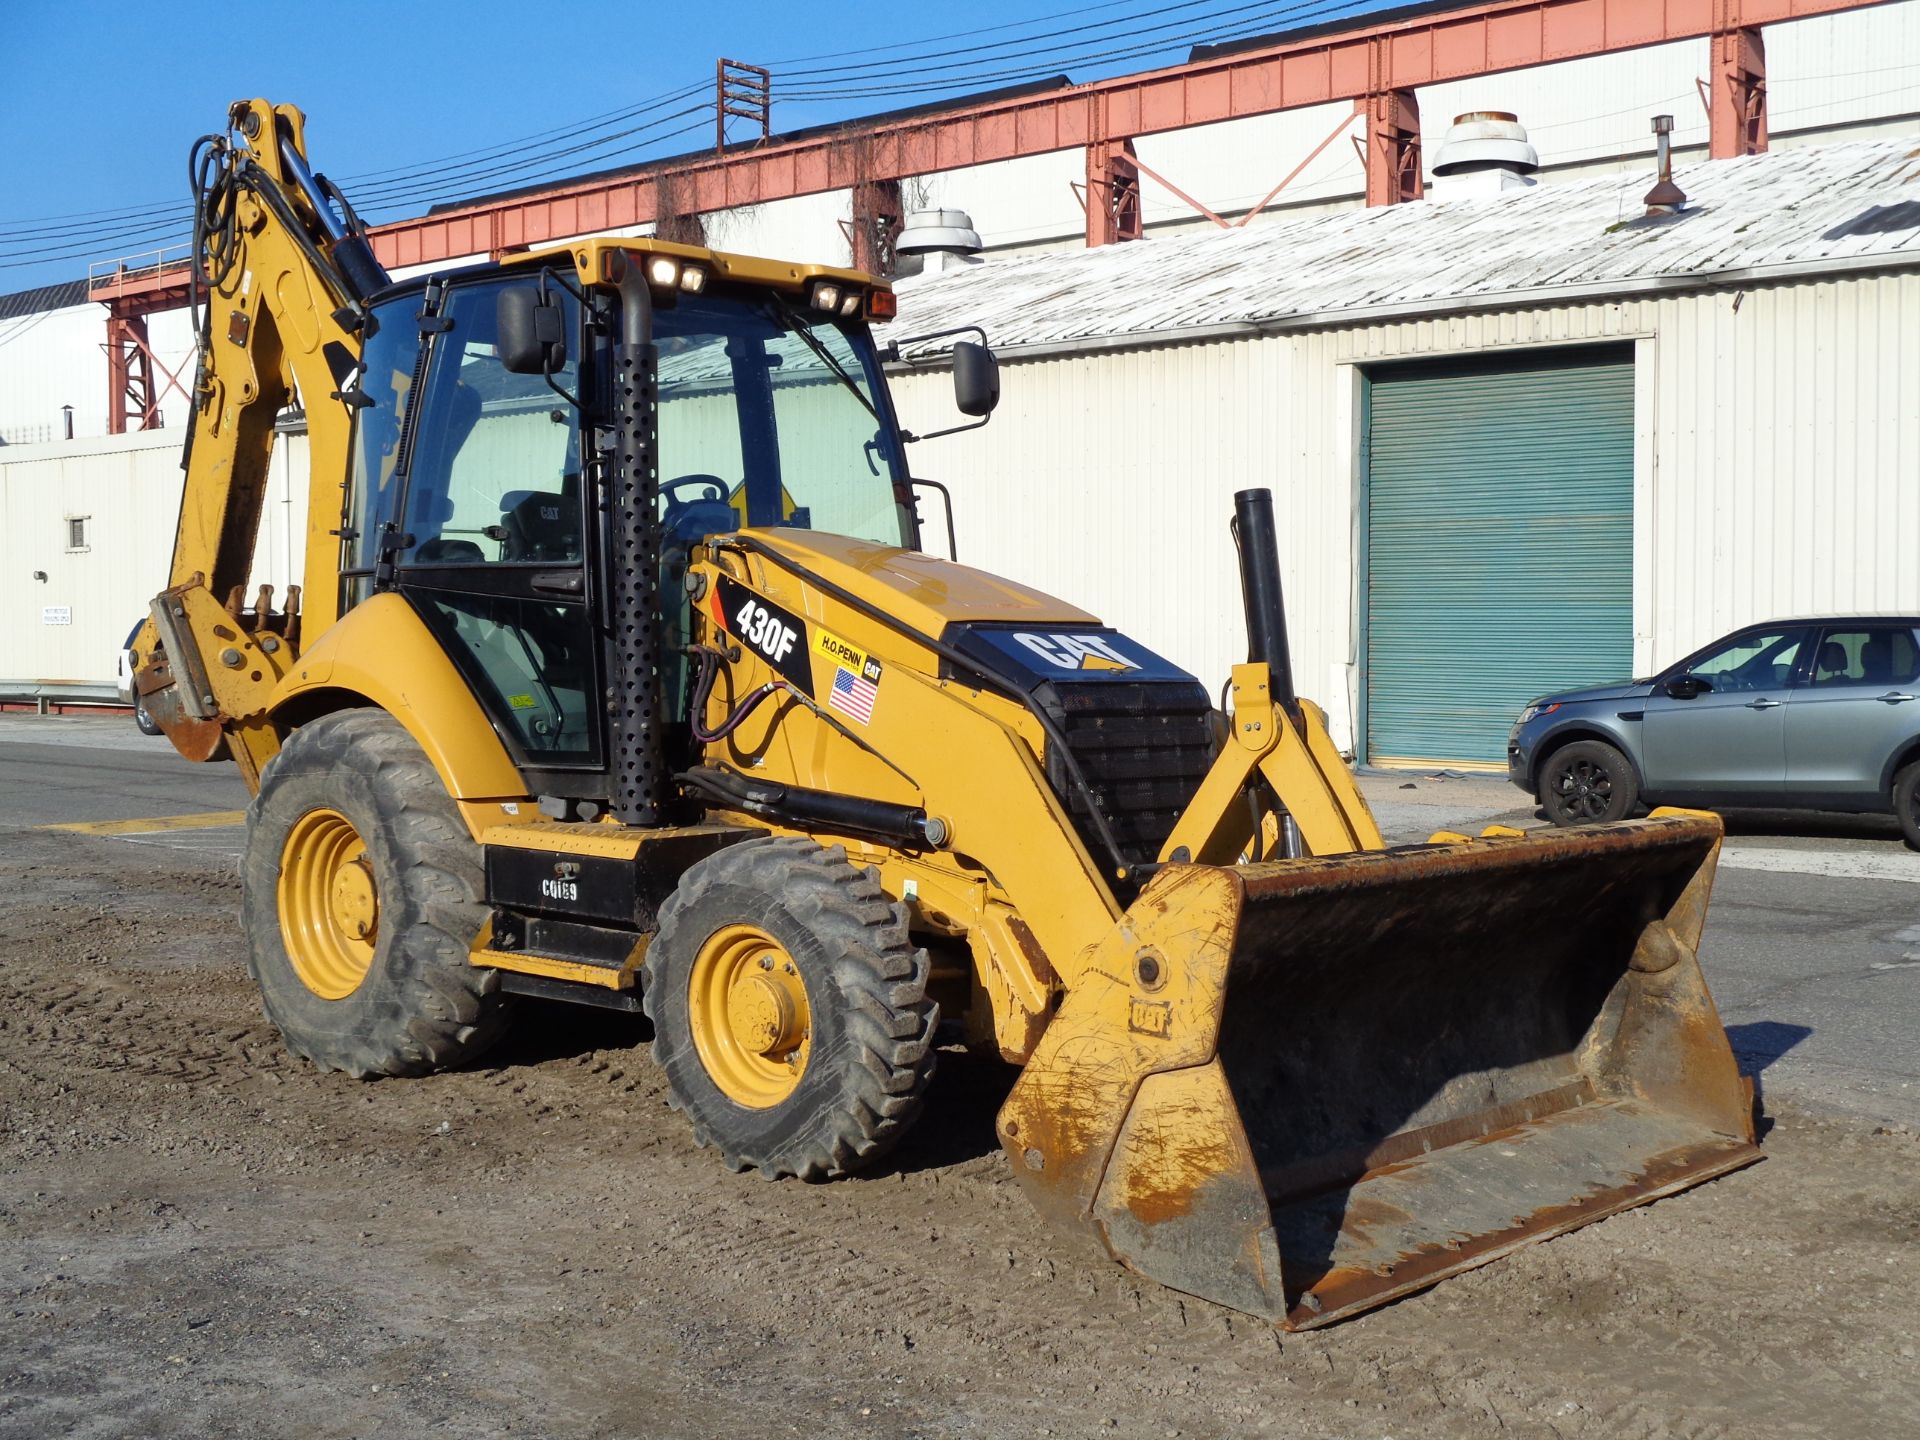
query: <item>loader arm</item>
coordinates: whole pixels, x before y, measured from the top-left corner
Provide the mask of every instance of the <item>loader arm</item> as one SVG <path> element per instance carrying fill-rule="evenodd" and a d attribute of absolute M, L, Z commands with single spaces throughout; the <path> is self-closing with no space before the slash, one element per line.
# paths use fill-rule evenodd
<path fill-rule="evenodd" d="M 338 617 L 341 508 L 338 479 L 347 473 L 367 295 L 387 282 L 350 211 L 344 219 L 305 164 L 304 119 L 297 108 L 254 100 L 232 106 L 227 136 L 208 136 L 197 151 L 196 277 L 198 362 L 192 422 L 183 457 L 185 480 L 167 590 L 154 601 L 152 620 L 137 641 L 138 686 L 148 711 L 185 756 L 202 760 L 231 754 L 252 787 L 280 741 L 265 712 L 267 698 L 299 654 L 302 634 L 318 635 Z M 281 611 L 273 611 L 271 586 L 248 591 L 278 417 L 295 402 L 304 407 L 311 451 L 302 587 L 290 587 Z"/>

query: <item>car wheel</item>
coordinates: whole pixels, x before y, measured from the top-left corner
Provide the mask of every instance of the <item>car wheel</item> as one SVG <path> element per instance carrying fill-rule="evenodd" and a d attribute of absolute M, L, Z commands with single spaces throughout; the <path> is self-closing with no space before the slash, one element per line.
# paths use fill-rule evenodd
<path fill-rule="evenodd" d="M 1920 760 L 1903 767 L 1896 777 L 1892 789 L 1893 807 L 1907 844 L 1920 851 Z"/>
<path fill-rule="evenodd" d="M 1559 826 L 1614 822 L 1628 817 L 1638 800 L 1638 778 L 1629 759 L 1619 749 L 1599 741 L 1584 740 L 1571 743 L 1552 753 L 1540 770 L 1539 798 L 1549 820 Z"/>
<path fill-rule="evenodd" d="M 135 705 L 134 718 L 136 725 L 142 734 L 151 737 L 158 737 L 164 733 L 159 725 L 149 714 L 143 705 Z"/>

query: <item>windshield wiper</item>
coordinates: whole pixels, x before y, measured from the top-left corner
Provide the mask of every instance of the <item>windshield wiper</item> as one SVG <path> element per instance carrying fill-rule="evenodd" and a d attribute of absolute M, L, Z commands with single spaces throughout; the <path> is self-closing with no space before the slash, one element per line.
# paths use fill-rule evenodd
<path fill-rule="evenodd" d="M 877 423 L 883 423 L 877 409 L 861 388 L 811 330 L 804 320 L 783 297 L 775 293 L 767 297 L 768 308 L 773 311 L 777 319 L 796 334 L 829 369 L 834 376 L 860 401 Z"/>

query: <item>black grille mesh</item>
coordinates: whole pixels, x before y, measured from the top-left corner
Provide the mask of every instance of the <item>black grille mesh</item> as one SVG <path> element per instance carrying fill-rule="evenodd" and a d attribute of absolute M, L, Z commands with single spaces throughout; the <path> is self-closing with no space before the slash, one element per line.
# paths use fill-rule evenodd
<path fill-rule="evenodd" d="M 1214 748 L 1209 699 L 1197 682 L 1125 684 L 1106 682 L 1083 685 L 1053 683 L 1041 687 L 1035 694 L 1064 735 L 1129 864 L 1152 862 L 1208 771 Z M 1089 852 L 1104 863 L 1107 854 L 1088 816 L 1085 797 L 1073 783 L 1059 755 L 1047 755 L 1047 773 L 1056 794 L 1062 796 Z"/>

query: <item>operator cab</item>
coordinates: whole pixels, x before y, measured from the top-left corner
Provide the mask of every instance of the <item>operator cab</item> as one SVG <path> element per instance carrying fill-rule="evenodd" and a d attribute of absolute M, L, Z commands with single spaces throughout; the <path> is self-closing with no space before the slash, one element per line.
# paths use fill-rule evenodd
<path fill-rule="evenodd" d="M 342 609 L 381 589 L 399 590 L 443 640 L 536 793 L 606 801 L 609 716 L 597 697 L 609 687 L 611 529 L 589 459 L 612 444 L 611 362 L 620 309 L 611 291 L 575 291 L 569 278 L 528 266 L 504 273 L 495 266 L 402 287 L 380 298 L 366 348 L 343 538 Z M 659 506 L 669 714 L 683 719 L 681 640 L 688 628 L 682 578 L 693 546 L 745 526 L 812 528 L 892 546 L 918 545 L 904 457 L 875 347 L 862 315 L 817 309 L 804 294 L 719 281 L 699 293 L 657 296 Z M 539 291 L 545 364 L 507 363 L 525 341 L 509 290 Z"/>

